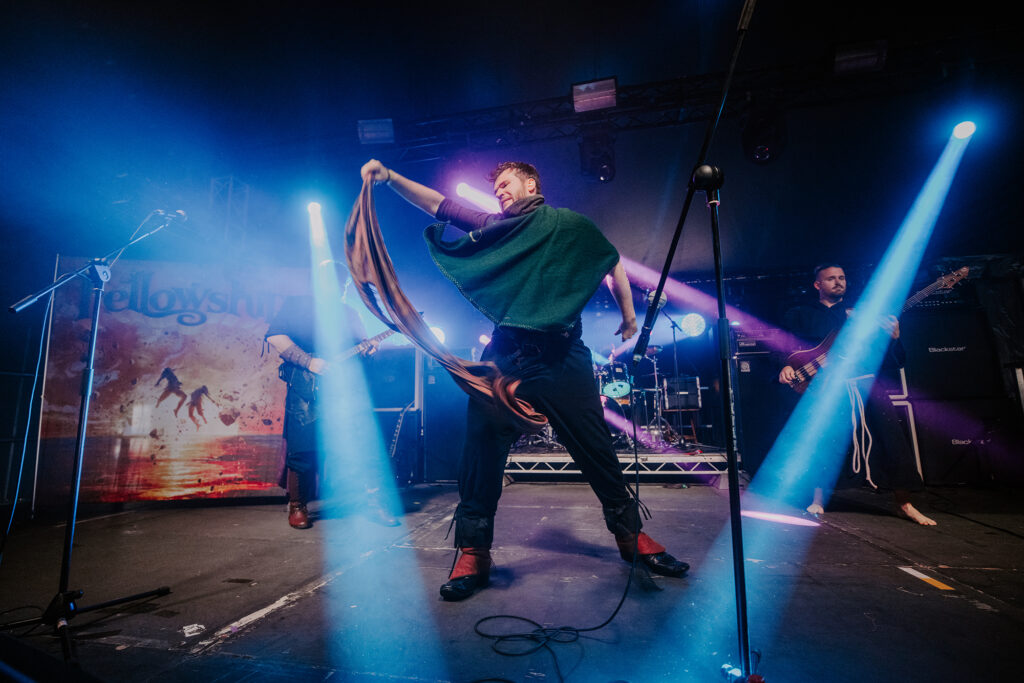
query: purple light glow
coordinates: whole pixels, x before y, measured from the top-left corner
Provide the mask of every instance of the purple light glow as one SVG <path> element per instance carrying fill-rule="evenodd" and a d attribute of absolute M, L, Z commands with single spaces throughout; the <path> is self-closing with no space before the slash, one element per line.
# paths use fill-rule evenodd
<path fill-rule="evenodd" d="M 665 283 L 664 293 L 675 305 L 693 309 L 713 320 L 718 319 L 718 304 L 715 298 L 688 285 L 669 278 Z M 788 352 L 802 347 L 801 343 L 792 335 L 749 314 L 727 305 L 726 314 L 733 325 L 750 330 L 759 330 L 770 329 L 775 333 L 764 340 L 765 344 L 777 351 Z M 621 261 L 631 282 L 641 287 L 655 289 L 660 278 L 660 273 L 648 267 L 622 256 Z"/>
<path fill-rule="evenodd" d="M 814 527 L 820 526 L 820 523 L 799 517 L 774 513 L 745 510 L 741 512 L 741 516 L 777 523 L 797 526 Z"/>
<path fill-rule="evenodd" d="M 604 408 L 604 415 L 607 422 L 612 426 L 622 431 L 632 438 L 639 440 L 645 447 L 652 448 L 657 444 L 648 436 L 642 433 L 637 437 L 634 429 L 632 423 L 626 420 L 623 416 L 618 414 L 607 408 Z"/>

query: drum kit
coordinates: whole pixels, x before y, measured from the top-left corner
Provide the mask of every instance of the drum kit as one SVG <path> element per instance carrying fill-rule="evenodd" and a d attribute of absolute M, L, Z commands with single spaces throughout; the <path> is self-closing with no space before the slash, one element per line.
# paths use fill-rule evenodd
<path fill-rule="evenodd" d="M 657 356 L 662 347 L 649 346 L 639 368 L 651 371 L 632 376 L 626 363 L 613 360 L 603 365 L 595 365 L 594 372 L 606 413 L 612 413 L 620 418 L 608 417 L 616 448 L 633 448 L 634 442 L 630 435 L 635 429 L 640 445 L 645 448 L 663 449 L 677 446 L 686 447 L 689 443 L 696 443 L 696 426 L 692 414 L 686 427 L 674 427 L 668 418 L 680 417 L 683 411 L 676 409 L 676 402 L 669 399 L 679 380 L 659 374 Z M 527 449 L 565 450 L 555 437 L 549 424 L 540 433 L 522 436 L 514 446 L 514 450 Z M 683 436 L 684 431 L 690 432 Z"/>
<path fill-rule="evenodd" d="M 605 408 L 618 415 L 622 420 L 610 419 L 616 445 L 632 448 L 634 440 L 630 437 L 635 427 L 637 436 L 643 446 L 659 448 L 683 444 L 684 440 L 666 417 L 667 409 L 667 378 L 659 374 L 657 355 L 662 348 L 650 345 L 640 367 L 651 371 L 632 377 L 626 364 L 615 360 L 594 368 Z"/>

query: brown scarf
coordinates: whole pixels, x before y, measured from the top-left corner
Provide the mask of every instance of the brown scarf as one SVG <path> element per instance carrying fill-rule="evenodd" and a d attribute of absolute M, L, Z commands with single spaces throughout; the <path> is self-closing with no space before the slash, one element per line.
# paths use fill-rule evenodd
<path fill-rule="evenodd" d="M 374 206 L 372 181 L 365 181 L 347 223 L 345 233 L 345 249 L 348 266 L 361 298 L 369 310 L 387 326 L 405 335 L 411 342 L 440 363 L 467 394 L 492 402 L 510 416 L 523 432 L 539 433 L 547 423 L 547 418 L 514 394 L 521 381 L 503 375 L 493 363 L 468 361 L 455 356 L 435 337 L 402 290 L 382 237 Z"/>

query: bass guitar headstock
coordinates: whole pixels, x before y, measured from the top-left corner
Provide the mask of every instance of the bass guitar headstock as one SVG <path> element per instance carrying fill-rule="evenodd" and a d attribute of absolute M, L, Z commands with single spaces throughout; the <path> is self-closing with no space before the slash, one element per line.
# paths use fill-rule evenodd
<path fill-rule="evenodd" d="M 944 289 L 950 289 L 962 280 L 966 278 L 969 271 L 969 267 L 965 266 L 939 278 L 939 288 Z"/>

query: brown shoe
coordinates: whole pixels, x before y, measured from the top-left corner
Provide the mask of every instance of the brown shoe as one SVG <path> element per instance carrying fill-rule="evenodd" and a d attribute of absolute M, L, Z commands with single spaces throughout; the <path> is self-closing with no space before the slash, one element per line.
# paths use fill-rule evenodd
<path fill-rule="evenodd" d="M 311 527 L 308 514 L 307 508 L 305 503 L 297 502 L 289 502 L 288 507 L 288 521 L 290 526 L 297 529 L 306 529 Z"/>

